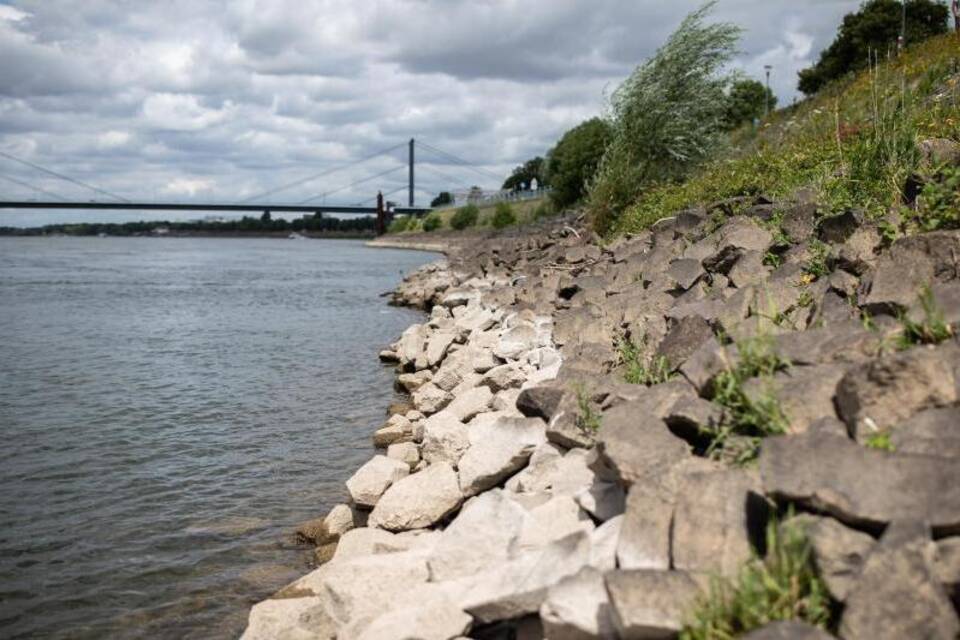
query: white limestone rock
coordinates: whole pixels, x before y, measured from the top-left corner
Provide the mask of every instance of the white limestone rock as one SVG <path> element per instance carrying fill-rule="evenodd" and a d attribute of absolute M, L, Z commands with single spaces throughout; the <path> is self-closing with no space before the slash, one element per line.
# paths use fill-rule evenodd
<path fill-rule="evenodd" d="M 398 460 L 407 464 L 411 469 L 415 468 L 421 459 L 419 447 L 414 442 L 397 442 L 388 446 L 386 454 L 388 458 Z"/>
<path fill-rule="evenodd" d="M 471 496 L 494 486 L 523 467 L 536 447 L 546 441 L 544 421 L 534 418 L 501 418 L 491 425 L 479 424 L 472 426 L 469 432 L 470 447 L 459 461 L 460 486 L 465 496 Z"/>
<path fill-rule="evenodd" d="M 373 507 L 390 485 L 409 474 L 409 468 L 407 464 L 387 457 L 383 455 L 376 455 L 359 469 L 354 474 L 346 483 L 347 488 L 354 503 L 362 507 Z"/>
<path fill-rule="evenodd" d="M 448 463 L 441 462 L 431 465 L 419 472 L 408 476 L 394 483 L 379 499 L 368 520 L 369 525 L 393 531 L 400 531 L 425 528 L 434 525 L 459 507 L 463 499 L 458 484 L 457 474 Z"/>
<path fill-rule="evenodd" d="M 453 414 L 448 411 L 444 410 L 423 421 L 422 456 L 425 461 L 431 464 L 441 462 L 446 462 L 456 467 L 462 455 L 470 446 L 468 428 Z"/>
<path fill-rule="evenodd" d="M 613 639 L 617 637 L 611 614 L 610 605 L 606 590 L 602 573 L 591 567 L 585 567 L 575 574 L 565 578 L 549 588 L 546 599 L 540 609 L 540 616 L 544 626 L 545 636 L 551 640 L 583 640 L 589 638 Z"/>

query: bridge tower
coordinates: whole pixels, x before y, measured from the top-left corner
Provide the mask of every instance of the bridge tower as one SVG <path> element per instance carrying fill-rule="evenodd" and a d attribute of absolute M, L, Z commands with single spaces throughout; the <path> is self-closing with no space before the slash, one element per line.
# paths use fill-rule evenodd
<path fill-rule="evenodd" d="M 415 187 L 414 183 L 415 179 L 414 173 L 415 153 L 415 139 L 411 138 L 409 142 L 408 180 L 408 206 L 413 207 L 414 205 L 414 195 Z"/>

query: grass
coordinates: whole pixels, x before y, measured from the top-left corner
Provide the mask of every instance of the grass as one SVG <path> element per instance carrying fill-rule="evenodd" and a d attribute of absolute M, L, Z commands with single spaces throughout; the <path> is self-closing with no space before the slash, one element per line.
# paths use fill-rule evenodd
<path fill-rule="evenodd" d="M 589 397 L 582 385 L 576 388 L 578 407 L 578 415 L 576 421 L 578 427 L 585 432 L 595 433 L 599 431 L 601 426 L 601 415 L 594 409 Z"/>
<path fill-rule="evenodd" d="M 864 445 L 870 448 L 890 452 L 895 452 L 895 447 L 892 442 L 890 434 L 888 431 L 879 431 L 872 434 L 865 440 Z"/>
<path fill-rule="evenodd" d="M 789 427 L 789 421 L 775 395 L 767 389 L 752 397 L 746 393 L 744 386 L 747 381 L 754 378 L 769 381 L 774 374 L 787 368 L 790 364 L 776 354 L 769 336 L 759 336 L 738 342 L 738 362 L 717 375 L 713 383 L 713 401 L 726 409 L 720 425 L 704 433 L 711 439 L 705 454 L 711 457 L 727 459 L 739 467 L 756 459 L 762 439 L 769 436 L 786 433 Z"/>
<path fill-rule="evenodd" d="M 638 346 L 626 339 L 622 339 L 619 343 L 618 348 L 620 360 L 625 368 L 623 376 L 626 382 L 633 384 L 638 384 L 650 386 L 668 381 L 675 375 L 666 356 L 655 357 L 646 364 Z"/>
<path fill-rule="evenodd" d="M 897 349 L 903 350 L 919 344 L 936 344 L 946 341 L 954 336 L 954 331 L 951 325 L 945 321 L 943 313 L 936 304 L 932 291 L 929 287 L 924 287 L 918 297 L 923 311 L 923 319 L 919 321 L 911 320 L 905 313 L 900 315 L 900 322 L 903 330 L 897 339 Z"/>
<path fill-rule="evenodd" d="M 731 640 L 774 621 L 785 620 L 801 621 L 828 630 L 833 622 L 834 605 L 822 580 L 816 570 L 809 541 L 798 526 L 789 522 L 778 526 L 777 520 L 771 520 L 766 529 L 766 554 L 764 558 L 755 557 L 746 564 L 734 580 L 714 578 L 707 595 L 699 600 L 680 635 L 681 640 Z"/>
<path fill-rule="evenodd" d="M 830 253 L 830 246 L 820 240 L 812 239 L 809 243 L 810 258 L 803 266 L 803 272 L 812 279 L 816 279 L 829 275 L 830 271 L 829 263 Z"/>
<path fill-rule="evenodd" d="M 763 195 L 775 199 L 790 198 L 799 188 L 811 188 L 823 215 L 834 215 L 854 205 L 876 220 L 901 201 L 905 178 L 920 170 L 916 141 L 928 138 L 960 139 L 960 50 L 952 33 L 914 45 L 902 57 L 867 70 L 852 79 L 835 82 L 806 102 L 777 112 L 756 131 L 746 127 L 733 135 L 732 148 L 683 182 L 663 182 L 646 190 L 618 219 L 614 232 L 635 232 L 691 206 L 738 196 Z M 942 197 L 927 196 L 931 202 L 930 209 L 942 218 L 957 209 Z"/>
<path fill-rule="evenodd" d="M 556 214 L 547 197 L 539 198 L 509 203 L 516 219 L 516 224 L 527 224 Z M 483 227 L 492 225 L 492 220 L 495 215 L 496 206 L 501 203 L 482 205 L 475 205 L 477 210 L 477 219 L 473 225 Z M 427 216 L 436 216 L 441 222 L 439 229 L 454 229 L 452 222 L 457 213 L 470 205 L 465 205 L 465 207 L 436 210 Z M 425 218 L 410 218 L 403 226 L 394 231 L 395 227 L 391 225 L 389 232 L 419 232 L 424 230 L 423 226 Z M 406 216 L 396 218 L 395 222 Z"/>

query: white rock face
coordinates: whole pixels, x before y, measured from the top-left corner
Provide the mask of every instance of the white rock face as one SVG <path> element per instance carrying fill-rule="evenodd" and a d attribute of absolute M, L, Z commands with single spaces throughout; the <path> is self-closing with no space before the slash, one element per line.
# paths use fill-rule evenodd
<path fill-rule="evenodd" d="M 590 534 L 595 529 L 594 524 L 580 508 L 572 497 L 560 495 L 553 497 L 529 510 L 529 516 L 526 520 L 517 543 L 519 549 L 528 549 L 542 547 L 553 541 L 580 531 Z"/>
<path fill-rule="evenodd" d="M 439 331 L 432 334 L 427 342 L 426 349 L 426 359 L 428 367 L 434 367 L 442 361 L 455 338 L 456 334 L 451 331 Z"/>
<path fill-rule="evenodd" d="M 471 626 L 472 618 L 449 598 L 440 597 L 422 603 L 394 609 L 378 617 L 365 627 L 361 633 L 357 636 L 358 640 L 448 640 L 465 634 Z"/>
<path fill-rule="evenodd" d="M 476 574 L 488 568 L 492 564 L 508 559 L 528 517 L 527 511 L 502 491 L 494 489 L 468 501 L 458 515 L 442 533 L 427 561 L 432 581 L 439 582 Z"/>
<path fill-rule="evenodd" d="M 585 638 L 596 638 L 611 639 L 616 638 L 616 631 L 611 616 L 610 606 L 601 572 L 591 567 L 585 567 L 576 574 L 563 579 L 548 590 L 547 598 L 540 609 L 540 616 L 544 626 L 545 635 L 552 640 L 581 640 Z"/>
<path fill-rule="evenodd" d="M 545 599 L 549 588 L 563 578 L 576 573 L 589 562 L 590 545 L 588 534 L 579 532 L 539 549 L 533 550 L 467 579 L 468 584 L 460 597 L 463 608 L 481 622 L 488 622 L 516 618 L 526 614 L 537 612 Z"/>
<path fill-rule="evenodd" d="M 488 411 L 493 395 L 490 389 L 486 387 L 474 387 L 456 396 L 453 401 L 448 404 L 445 410 L 451 413 L 459 420 L 464 421 L 468 421 L 479 413 Z"/>
<path fill-rule="evenodd" d="M 335 636 L 336 627 L 326 613 L 321 598 L 313 596 L 298 598 L 270 599 L 254 605 L 249 615 L 248 625 L 240 640 L 326 640 Z"/>
<path fill-rule="evenodd" d="M 398 442 L 388 446 L 386 454 L 388 458 L 398 460 L 407 464 L 411 469 L 415 468 L 420 461 L 420 451 L 416 444 L 409 442 Z"/>
<path fill-rule="evenodd" d="M 423 422 L 423 433 L 422 456 L 425 461 L 429 463 L 446 462 L 456 467 L 462 455 L 470 447 L 468 428 L 453 414 L 445 410 L 432 416 Z"/>
<path fill-rule="evenodd" d="M 339 543 L 334 554 L 333 560 L 340 561 L 378 554 L 393 553 L 414 550 L 429 552 L 434 546 L 440 536 L 440 532 L 419 530 L 396 534 L 382 529 L 370 527 L 359 527 L 344 534 Z"/>
<path fill-rule="evenodd" d="M 494 486 L 523 467 L 536 447 L 546 442 L 545 425 L 542 420 L 531 418 L 501 418 L 491 425 L 479 424 L 472 427 L 469 434 L 471 446 L 461 458 L 459 464 L 460 486 L 465 496 L 471 496 Z"/>
<path fill-rule="evenodd" d="M 377 455 L 360 468 L 346 483 L 349 492 L 355 504 L 365 507 L 373 507 L 381 496 L 393 483 L 409 474 L 409 466 L 402 462 L 388 458 L 382 455 Z"/>
<path fill-rule="evenodd" d="M 595 568 L 604 571 L 613 570 L 617 564 L 616 552 L 624 516 L 620 515 L 610 519 L 595 529 L 591 534 L 591 542 L 590 565 Z"/>
<path fill-rule="evenodd" d="M 519 388 L 527 378 L 527 374 L 518 363 L 508 363 L 508 364 L 497 366 L 487 371 L 480 382 L 481 385 L 488 387 L 494 392 L 498 392 L 505 389 L 515 388 Z"/>
<path fill-rule="evenodd" d="M 444 408 L 454 398 L 450 393 L 439 388 L 432 382 L 428 382 L 421 386 L 412 396 L 412 401 L 416 409 L 427 415 L 432 414 Z"/>
<path fill-rule="evenodd" d="M 460 491 L 456 472 L 448 463 L 440 462 L 429 466 L 420 472 L 408 476 L 396 482 L 381 496 L 368 520 L 369 525 L 393 531 L 400 531 L 425 528 L 433 525 L 459 507 L 463 499 Z"/>
<path fill-rule="evenodd" d="M 494 353 L 498 357 L 507 360 L 516 360 L 522 355 L 537 347 L 539 342 L 539 338 L 536 330 L 532 324 L 519 324 L 503 332 Z"/>
<path fill-rule="evenodd" d="M 330 536 L 338 539 L 344 534 L 356 526 L 356 522 L 354 510 L 349 506 L 345 504 L 338 504 L 331 509 L 324 519 L 324 523 Z"/>
<path fill-rule="evenodd" d="M 401 364 L 407 364 L 415 361 L 423 350 L 426 337 L 426 328 L 422 325 L 416 324 L 407 328 L 402 334 L 397 346 L 397 354 L 400 360 Z"/>

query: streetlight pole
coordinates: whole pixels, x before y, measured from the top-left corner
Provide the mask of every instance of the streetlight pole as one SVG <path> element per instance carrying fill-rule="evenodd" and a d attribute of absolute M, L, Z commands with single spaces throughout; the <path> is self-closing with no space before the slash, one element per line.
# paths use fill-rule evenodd
<path fill-rule="evenodd" d="M 772 65 L 764 65 L 766 77 L 765 107 L 765 111 L 764 114 L 765 120 L 768 119 L 770 110 L 770 76 L 772 68 Z"/>
<path fill-rule="evenodd" d="M 905 46 L 906 16 L 906 0 L 901 0 L 902 10 L 902 14 L 901 27 L 900 34 L 898 40 L 898 55 L 902 54 L 903 50 Z"/>

